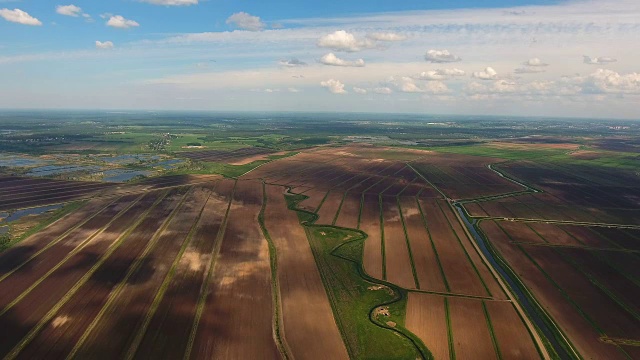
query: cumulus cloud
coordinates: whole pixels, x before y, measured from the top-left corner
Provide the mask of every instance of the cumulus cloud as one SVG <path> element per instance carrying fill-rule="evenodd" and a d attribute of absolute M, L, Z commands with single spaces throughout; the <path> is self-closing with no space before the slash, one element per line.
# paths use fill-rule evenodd
<path fill-rule="evenodd" d="M 497 73 L 492 67 L 487 67 L 484 71 L 476 72 L 472 72 L 472 77 L 475 78 L 482 80 L 493 80 L 497 79 L 498 74 Z"/>
<path fill-rule="evenodd" d="M 378 87 L 373 89 L 373 91 L 377 94 L 388 95 L 393 93 L 393 91 L 391 88 L 387 87 Z"/>
<path fill-rule="evenodd" d="M 394 83 L 400 91 L 407 93 L 421 93 L 440 94 L 449 93 L 450 89 L 443 82 L 439 81 L 430 81 L 426 82 L 423 86 L 416 84 L 412 78 L 408 77 L 403 77 L 398 81 L 394 79 Z"/>
<path fill-rule="evenodd" d="M 354 35 L 343 30 L 340 30 L 324 36 L 319 39 L 317 43 L 318 47 L 329 48 L 336 51 L 355 52 L 375 47 L 375 42 L 369 39 L 357 39 Z"/>
<path fill-rule="evenodd" d="M 450 68 L 448 69 L 440 69 L 423 72 L 414 76 L 415 79 L 424 80 L 443 80 L 448 79 L 454 77 L 463 76 L 466 74 L 465 71 L 455 68 Z"/>
<path fill-rule="evenodd" d="M 103 42 L 99 41 L 95 41 L 95 45 L 97 49 L 104 49 L 102 50 L 113 49 L 114 47 L 114 43 L 111 41 L 107 41 Z"/>
<path fill-rule="evenodd" d="M 597 57 L 593 58 L 587 55 L 583 56 L 583 61 L 585 64 L 596 65 L 600 65 L 610 63 L 617 62 L 617 59 L 610 57 Z"/>
<path fill-rule="evenodd" d="M 292 59 L 285 60 L 281 60 L 277 63 L 281 66 L 286 67 L 300 67 L 307 66 L 308 64 L 296 58 L 292 58 Z"/>
<path fill-rule="evenodd" d="M 238 28 L 249 31 L 260 31 L 264 29 L 266 25 L 259 17 L 251 15 L 245 12 L 239 12 L 230 16 L 226 21 L 227 24 L 233 25 Z"/>
<path fill-rule="evenodd" d="M 364 67 L 366 62 L 362 59 L 359 59 L 352 61 L 342 59 L 333 54 L 334 53 L 329 53 L 321 57 L 320 62 L 325 65 L 335 66 L 348 67 Z"/>
<path fill-rule="evenodd" d="M 531 67 L 525 67 L 517 68 L 513 71 L 517 74 L 526 74 L 541 73 L 546 71 L 546 70 L 540 67 L 533 67 L 529 66 Z"/>
<path fill-rule="evenodd" d="M 393 32 L 377 32 L 375 33 L 371 33 L 366 36 L 369 39 L 374 41 L 391 42 L 403 41 L 407 39 L 407 36 L 405 35 Z"/>
<path fill-rule="evenodd" d="M 56 8 L 56 12 L 61 15 L 76 17 L 80 17 L 83 13 L 81 8 L 75 5 L 69 4 L 71 5 L 58 5 Z"/>
<path fill-rule="evenodd" d="M 348 92 L 344 89 L 345 85 L 341 82 L 337 80 L 333 79 L 323 81 L 319 84 L 323 87 L 328 89 L 331 93 L 336 94 L 344 94 Z"/>
<path fill-rule="evenodd" d="M 532 58 L 523 63 L 523 65 L 531 67 L 544 67 L 548 66 L 548 64 L 543 62 L 543 61 L 538 58 Z"/>
<path fill-rule="evenodd" d="M 21 24 L 25 25 L 36 26 L 41 26 L 43 23 L 36 18 L 30 15 L 26 12 L 19 9 L 10 10 L 6 8 L 2 8 L 4 9 L 0 9 L 0 17 L 4 18 L 7 21 Z"/>
<path fill-rule="evenodd" d="M 366 89 L 358 87 L 354 87 L 352 88 L 355 93 L 363 95 L 368 93 L 368 91 Z"/>
<path fill-rule="evenodd" d="M 196 5 L 200 2 L 197 0 L 139 0 L 139 1 L 155 5 L 172 6 L 183 6 Z"/>
<path fill-rule="evenodd" d="M 133 20 L 131 20 L 127 19 L 120 15 L 111 15 L 108 20 L 106 24 L 106 25 L 111 27 L 125 29 L 139 26 L 139 23 Z"/>
<path fill-rule="evenodd" d="M 426 51 L 428 52 L 425 55 L 425 60 L 429 62 L 436 63 L 443 63 L 458 62 L 462 60 L 460 57 L 451 53 L 447 50 L 432 50 L 434 49 Z"/>
<path fill-rule="evenodd" d="M 587 93 L 618 94 L 640 94 L 640 73 L 619 74 L 618 72 L 606 69 L 598 69 L 593 73 L 585 77 L 579 77 L 574 80 L 583 87 L 583 92 Z"/>

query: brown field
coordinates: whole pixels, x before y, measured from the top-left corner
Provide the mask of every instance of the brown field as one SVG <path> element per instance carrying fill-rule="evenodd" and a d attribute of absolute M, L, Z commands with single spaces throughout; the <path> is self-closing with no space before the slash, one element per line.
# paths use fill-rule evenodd
<path fill-rule="evenodd" d="M 364 194 L 360 229 L 365 232 L 368 236 L 365 242 L 363 260 L 363 265 L 366 272 L 371 276 L 378 279 L 383 279 L 383 273 L 382 248 L 380 214 L 381 216 L 379 196 L 374 194 Z"/>
<path fill-rule="evenodd" d="M 331 191 L 325 199 L 317 212 L 319 219 L 315 222 L 318 224 L 325 224 L 332 225 L 339 209 L 345 194 L 341 191 Z"/>
<path fill-rule="evenodd" d="M 405 224 L 412 251 L 420 289 L 441 292 L 446 291 L 439 265 L 439 260 L 436 256 L 430 235 L 423 220 L 421 211 L 415 198 L 411 197 L 404 197 L 400 199 L 400 204 L 403 214 Z"/>
<path fill-rule="evenodd" d="M 436 359 L 449 359 L 449 339 L 447 329 L 448 329 L 445 310 L 445 297 L 419 293 L 411 292 L 408 298 L 406 316 L 406 327 L 423 341 L 434 357 Z"/>
<path fill-rule="evenodd" d="M 432 199 L 420 199 L 420 204 L 427 221 L 427 226 L 429 230 L 441 263 L 449 289 L 452 293 L 480 296 L 488 296 L 487 290 L 484 287 L 480 278 L 469 261 L 467 261 L 467 254 L 452 229 L 445 215 L 442 211 L 437 201 Z"/>
<path fill-rule="evenodd" d="M 638 339 L 639 323 L 606 293 L 614 294 L 616 289 L 607 284 L 601 284 L 602 288 L 591 282 L 587 276 L 593 276 L 594 270 L 588 270 L 596 257 L 581 257 L 580 262 L 570 263 L 568 255 L 563 255 L 567 249 L 571 252 L 576 251 L 572 246 L 566 249 L 544 245 L 515 245 L 504 231 L 494 222 L 483 221 L 481 225 L 482 229 L 503 258 L 504 258 L 571 341 L 579 353 L 596 358 L 618 359 L 624 357 L 616 346 L 599 341 L 602 336 L 620 337 Z M 622 275 L 616 271 L 607 273 L 607 282 L 623 283 L 625 279 L 617 279 Z M 574 266 L 581 266 L 586 273 L 578 272 Z M 601 268 L 602 264 L 597 261 L 592 266 Z M 519 232 L 517 228 L 508 233 Z M 619 297 L 620 302 L 624 303 L 623 297 Z M 600 251 L 591 250 L 594 255 Z"/>
<path fill-rule="evenodd" d="M 208 194 L 200 189 L 193 189 L 186 196 L 181 207 L 177 209 L 175 214 L 166 227 L 159 235 L 156 245 L 143 260 L 142 265 L 133 272 L 121 292 L 108 307 L 104 308 L 104 316 L 94 319 L 94 328 L 85 332 L 86 340 L 77 350 L 77 356 L 81 358 L 94 358 L 102 356 L 114 358 L 123 358 L 127 353 L 129 344 L 140 327 L 154 299 L 156 293 L 165 279 L 189 232 L 207 198 Z"/>
<path fill-rule="evenodd" d="M 215 270 L 209 286 L 210 290 L 197 331 L 191 355 L 195 359 L 236 359 L 279 358 L 280 354 L 273 336 L 273 307 L 271 289 L 270 263 L 268 243 L 263 236 L 257 220 L 262 207 L 263 197 L 262 186 L 259 182 L 240 181 L 236 188 L 219 254 L 215 266 Z"/>
<path fill-rule="evenodd" d="M 7 333 L 0 345 L 0 354 L 7 354 L 58 302 L 103 256 L 107 250 L 115 243 L 127 246 L 127 238 L 118 243 L 117 241 L 121 234 L 125 233 L 146 210 L 153 209 L 152 205 L 163 197 L 163 193 L 150 193 L 138 202 L 97 236 L 92 239 L 78 252 L 72 256 L 58 268 L 53 268 L 54 264 L 49 265 L 52 269 L 51 274 L 21 296 L 20 300 L 10 307 L 4 306 L 3 313 L 0 317 L 1 328 L 14 330 Z M 4 284 L 0 283 L 3 289 L 0 293 L 5 292 Z"/>
<path fill-rule="evenodd" d="M 362 194 L 358 193 L 348 192 L 346 195 L 342 205 L 340 211 L 339 215 L 335 224 L 337 226 L 355 229 L 358 228 L 358 223 L 360 215 L 361 206 L 362 200 Z"/>
<path fill-rule="evenodd" d="M 505 359 L 539 359 L 540 356 L 535 345 L 531 340 L 531 337 L 514 307 L 510 302 L 491 301 L 485 301 L 485 305 L 491 321 L 493 329 L 501 356 Z"/>
<path fill-rule="evenodd" d="M 413 289 L 417 287 L 414 278 L 412 267 L 412 262 L 407 244 L 407 240 L 403 228 L 402 220 L 399 211 L 396 197 L 382 197 L 382 206 L 384 230 L 385 266 L 387 280 L 406 289 Z"/>
<path fill-rule="evenodd" d="M 405 326 L 421 338 L 436 358 L 536 358 L 541 357 L 524 322 L 487 265 L 450 204 L 437 190 L 456 200 L 523 191 L 523 187 L 501 177 L 486 166 L 500 159 L 399 149 L 360 146 L 324 147 L 302 151 L 299 155 L 268 163 L 238 180 L 204 175 L 171 176 L 106 187 L 85 183 L 0 177 L 0 207 L 48 204 L 92 197 L 85 205 L 0 255 L 0 328 L 4 329 L 0 357 L 39 358 L 125 358 L 282 358 L 349 358 L 305 231 L 294 212 L 286 208 L 285 189 L 308 196 L 299 206 L 318 215 L 320 223 L 365 231 L 363 267 L 368 274 L 409 290 Z M 622 170 L 619 183 L 610 175 L 576 166 L 511 161 L 499 165 L 501 170 L 544 191 L 464 204 L 472 216 L 498 218 L 479 223 L 489 240 L 584 357 L 615 359 L 636 354 L 637 348 L 621 343 L 640 340 L 638 265 L 640 231 L 572 223 L 544 223 L 535 219 L 631 224 L 640 224 L 638 185 Z M 252 161 L 268 155 L 260 149 L 251 148 L 228 152 L 198 151 L 183 154 L 195 159 L 235 163 Z M 264 208 L 265 234 L 257 219 Z"/>
<path fill-rule="evenodd" d="M 234 180 L 224 180 L 219 183 L 209 197 L 205 206 L 202 210 L 197 227 L 192 232 L 190 241 L 177 265 L 175 274 L 168 286 L 165 293 L 148 325 L 147 331 L 142 338 L 135 357 L 148 358 L 164 358 L 169 359 L 182 357 L 187 350 L 192 327 L 196 318 L 199 301 L 203 298 L 205 289 L 203 285 L 211 268 L 211 262 L 214 258 L 214 251 L 235 184 Z"/>
<path fill-rule="evenodd" d="M 265 216 L 265 224 L 277 250 L 278 262 L 277 274 L 281 298 L 281 306 L 284 338 L 294 358 L 317 358 L 344 359 L 348 358 L 347 351 L 333 316 L 332 310 L 305 233 L 299 224 L 296 214 L 287 209 L 282 187 L 268 185 L 267 190 L 267 202 Z"/>
<path fill-rule="evenodd" d="M 428 156 L 412 163 L 413 167 L 417 169 L 422 175 L 451 198 L 456 199 L 465 199 L 514 192 L 524 190 L 521 186 L 505 179 L 489 169 L 487 165 L 503 161 L 499 159 L 452 154 L 439 154 Z"/>
<path fill-rule="evenodd" d="M 448 303 L 456 358 L 467 359 L 477 358 L 480 359 L 497 359 L 497 355 L 491 338 L 491 334 L 487 324 L 487 320 L 484 313 L 482 301 L 464 298 L 448 297 Z"/>

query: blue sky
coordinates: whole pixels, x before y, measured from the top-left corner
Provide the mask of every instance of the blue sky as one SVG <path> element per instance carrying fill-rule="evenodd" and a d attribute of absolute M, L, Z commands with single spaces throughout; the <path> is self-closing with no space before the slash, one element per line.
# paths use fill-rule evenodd
<path fill-rule="evenodd" d="M 640 36 L 640 4 L 635 0 L 526 1 L 522 0 L 456 1 L 313 1 L 144 0 L 98 1 L 0 0 L 0 108 L 62 108 L 236 110 L 313 110 L 581 116 L 624 117 L 639 118 L 635 105 L 640 99 L 640 51 L 635 44 Z"/>

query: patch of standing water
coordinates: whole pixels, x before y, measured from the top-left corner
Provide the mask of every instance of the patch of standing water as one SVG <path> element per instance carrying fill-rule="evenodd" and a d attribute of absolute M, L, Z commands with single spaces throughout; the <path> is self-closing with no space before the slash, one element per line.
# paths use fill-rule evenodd
<path fill-rule="evenodd" d="M 177 159 L 173 159 L 169 160 L 163 161 L 153 164 L 154 167 L 161 167 L 166 170 L 171 169 L 185 162 L 183 161 L 185 160 Z"/>
<path fill-rule="evenodd" d="M 161 159 L 161 157 L 157 155 L 141 154 L 128 154 L 124 155 L 121 155 L 113 157 L 103 157 L 99 159 L 110 164 L 126 165 L 135 164 L 141 162 L 145 162 L 156 161 Z"/>
<path fill-rule="evenodd" d="M 8 233 L 10 228 L 8 227 L 10 226 L 0 226 L 0 235 L 3 235 Z"/>
<path fill-rule="evenodd" d="M 24 167 L 42 165 L 48 162 L 38 159 L 28 158 L 17 156 L 10 155 L 8 156 L 0 156 L 0 167 Z"/>
<path fill-rule="evenodd" d="M 4 213 L 0 215 L 1 219 L 0 224 L 7 223 L 18 220 L 26 216 L 33 215 L 39 215 L 52 210 L 56 210 L 63 207 L 63 204 L 58 204 L 54 205 L 51 205 L 20 210 L 18 210 L 10 214 Z M 7 214 L 9 216 L 1 216 Z"/>
<path fill-rule="evenodd" d="M 104 171 L 104 176 L 103 181 L 108 182 L 126 182 L 131 180 L 139 176 L 148 176 L 154 173 L 150 171 L 138 170 L 121 170 L 115 169 L 117 170 L 108 170 Z"/>
<path fill-rule="evenodd" d="M 89 172 L 98 172 L 102 169 L 97 166 L 89 166 L 67 165 L 48 165 L 46 166 L 38 167 L 30 170 L 26 175 L 29 176 L 41 177 L 69 173 L 78 172 L 82 171 Z"/>

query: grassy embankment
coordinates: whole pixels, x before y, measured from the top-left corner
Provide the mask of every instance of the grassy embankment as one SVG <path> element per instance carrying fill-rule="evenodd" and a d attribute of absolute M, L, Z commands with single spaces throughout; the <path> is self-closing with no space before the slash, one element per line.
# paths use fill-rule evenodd
<path fill-rule="evenodd" d="M 404 328 L 407 296 L 407 291 L 392 284 L 372 278 L 365 273 L 362 262 L 366 234 L 360 231 L 333 226 L 313 225 L 317 218 L 315 214 L 297 208 L 297 204 L 307 197 L 300 195 L 287 195 L 289 209 L 296 211 L 300 221 L 304 227 L 334 311 L 334 315 L 341 331 L 350 356 L 357 359 L 414 359 L 418 358 L 431 359 L 432 355 L 421 340 Z M 388 310 L 388 316 L 382 314 Z"/>

